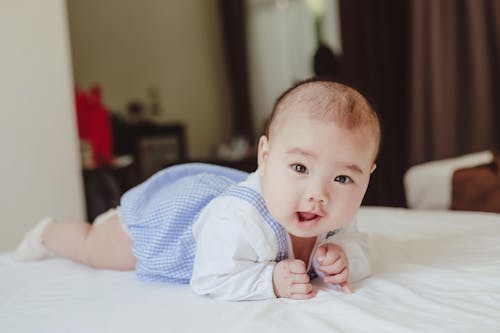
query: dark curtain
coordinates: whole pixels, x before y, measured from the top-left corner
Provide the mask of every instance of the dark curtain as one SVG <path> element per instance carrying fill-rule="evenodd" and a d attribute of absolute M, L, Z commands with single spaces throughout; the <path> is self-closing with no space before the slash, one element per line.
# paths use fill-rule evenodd
<path fill-rule="evenodd" d="M 430 160 L 446 158 L 487 149 L 500 148 L 499 60 L 500 56 L 500 0 L 413 0 L 411 4 L 411 44 L 412 56 L 411 60 L 410 101 L 411 120 L 410 137 L 410 160 L 412 164 L 419 163 Z"/>
<path fill-rule="evenodd" d="M 407 146 L 407 124 L 408 116 L 406 88 L 405 84 L 408 80 L 407 63 L 409 46 L 407 37 L 408 27 L 408 0 L 339 0 L 341 24 L 343 52 L 341 67 L 341 80 L 361 91 L 369 100 L 381 117 L 383 128 L 383 138 L 379 157 L 377 161 L 377 169 L 372 176 L 371 182 L 364 200 L 365 205 L 405 206 L 402 177 L 408 165 L 406 150 Z"/>
<path fill-rule="evenodd" d="M 371 101 L 382 118 L 384 135 L 377 169 L 374 174 L 364 204 L 400 206 L 404 204 L 404 192 L 402 178 L 408 167 L 415 164 L 487 149 L 498 149 L 500 145 L 499 63 L 500 23 L 500 0 L 339 0 L 343 47 L 342 74 L 343 80 L 361 90 Z"/>
<path fill-rule="evenodd" d="M 254 142 L 253 127 L 252 122 L 248 71 L 246 21 L 245 0 L 219 0 L 219 5 L 226 58 L 227 70 L 231 102 L 231 134 L 234 136 L 241 136 L 246 138 L 252 143 Z"/>

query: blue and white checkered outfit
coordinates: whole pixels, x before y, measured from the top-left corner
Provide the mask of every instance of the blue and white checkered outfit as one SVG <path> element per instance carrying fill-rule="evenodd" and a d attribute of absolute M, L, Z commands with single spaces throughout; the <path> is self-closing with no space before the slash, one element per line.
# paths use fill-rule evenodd
<path fill-rule="evenodd" d="M 286 233 L 282 227 L 272 218 L 265 205 L 262 196 L 257 192 L 249 188 L 236 185 L 247 177 L 246 173 L 228 168 L 198 163 L 173 166 L 159 172 L 143 183 L 125 193 L 121 200 L 121 210 L 122 222 L 130 232 L 133 240 L 132 250 L 137 259 L 136 273 L 141 280 L 152 281 L 161 281 L 175 283 L 188 283 L 191 277 L 195 252 L 195 243 L 192 232 L 192 226 L 205 206 L 216 197 L 221 195 L 237 197 L 248 202 L 257 207 L 263 218 L 275 233 L 279 246 L 278 260 L 286 259 L 288 247 Z"/>

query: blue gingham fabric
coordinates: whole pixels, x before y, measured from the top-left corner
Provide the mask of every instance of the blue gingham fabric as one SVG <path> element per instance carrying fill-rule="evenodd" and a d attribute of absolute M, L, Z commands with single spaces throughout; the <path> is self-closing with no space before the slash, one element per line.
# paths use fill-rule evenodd
<path fill-rule="evenodd" d="M 276 261 L 280 261 L 288 258 L 288 238 L 285 229 L 277 222 L 274 219 L 266 207 L 263 197 L 259 193 L 252 189 L 245 186 L 236 185 L 229 188 L 225 192 L 220 195 L 223 196 L 233 196 L 244 200 L 256 207 L 266 223 L 270 227 L 274 233 L 278 242 L 278 252 Z"/>
<path fill-rule="evenodd" d="M 132 250 L 137 259 L 136 272 L 139 279 L 146 281 L 156 281 L 187 284 L 191 278 L 195 252 L 195 241 L 192 234 L 192 226 L 203 208 L 216 197 L 223 194 L 238 197 L 255 205 L 267 222 L 275 232 L 280 244 L 280 253 L 277 259 L 284 259 L 288 248 L 286 234 L 280 225 L 275 222 L 267 210 L 260 194 L 246 187 L 234 185 L 244 180 L 248 175 L 244 172 L 219 166 L 197 163 L 179 165 L 168 168 L 159 172 L 143 183 L 125 193 L 121 200 L 121 214 L 123 222 L 131 234 L 133 241 Z"/>

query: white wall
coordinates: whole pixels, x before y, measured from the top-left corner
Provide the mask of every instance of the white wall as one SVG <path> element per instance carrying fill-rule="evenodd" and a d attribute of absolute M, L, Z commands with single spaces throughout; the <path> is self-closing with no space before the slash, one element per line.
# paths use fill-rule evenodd
<path fill-rule="evenodd" d="M 11 249 L 18 243 L 24 233 L 41 217 L 46 215 L 64 218 L 82 218 L 84 214 L 84 206 L 72 90 L 72 81 L 65 0 L 40 1 L 36 0 L 0 0 L 0 147 L 0 251 Z"/>
<path fill-rule="evenodd" d="M 218 6 L 218 0 L 150 0 L 146 1 L 128 0 L 68 0 L 68 6 L 75 81 L 85 89 L 96 83 L 101 86 L 105 104 L 113 111 L 124 112 L 127 104 L 132 100 L 148 101 L 147 89 L 152 85 L 157 86 L 164 112 L 153 120 L 161 122 L 184 122 L 187 126 L 190 157 L 207 158 L 213 148 L 229 135 L 229 104 L 224 55 Z"/>
<path fill-rule="evenodd" d="M 246 0 L 247 14 L 250 85 L 252 106 L 256 134 L 260 134 L 271 112 L 276 98 L 280 96 L 282 92 L 298 81 L 306 79 L 313 75 L 313 57 L 317 46 L 315 38 L 314 19 L 308 8 L 305 0 Z M 323 20 L 323 26 L 324 40 L 336 54 L 341 54 L 340 23 L 338 9 L 338 2 L 333 0 L 324 0 L 325 12 Z"/>

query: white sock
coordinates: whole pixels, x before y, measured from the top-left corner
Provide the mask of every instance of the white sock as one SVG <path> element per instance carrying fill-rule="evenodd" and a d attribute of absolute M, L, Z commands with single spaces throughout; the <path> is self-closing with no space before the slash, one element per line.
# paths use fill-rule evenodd
<path fill-rule="evenodd" d="M 48 250 L 43 244 L 43 240 L 42 239 L 44 231 L 48 224 L 54 220 L 50 217 L 46 217 L 37 222 L 35 226 L 30 230 L 26 234 L 21 242 L 16 249 L 12 254 L 13 259 L 20 261 L 32 261 L 39 260 L 53 256 L 53 253 Z"/>

